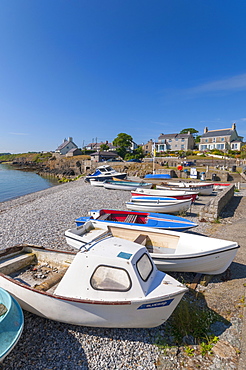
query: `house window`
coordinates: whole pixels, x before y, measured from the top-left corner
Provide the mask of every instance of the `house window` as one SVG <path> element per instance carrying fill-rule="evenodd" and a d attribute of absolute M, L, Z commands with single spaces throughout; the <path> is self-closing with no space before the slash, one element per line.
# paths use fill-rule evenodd
<path fill-rule="evenodd" d="M 216 138 L 213 138 L 213 142 L 216 142 Z"/>
<path fill-rule="evenodd" d="M 182 151 L 184 148 L 184 144 L 182 144 L 181 147 Z"/>
<path fill-rule="evenodd" d="M 221 141 L 225 141 L 225 138 L 221 138 Z"/>
<path fill-rule="evenodd" d="M 169 142 L 172 142 L 172 139 L 169 139 Z"/>
<path fill-rule="evenodd" d="M 183 142 L 186 140 L 183 138 L 180 140 Z"/>
<path fill-rule="evenodd" d="M 208 141 L 208 139 L 205 139 L 206 144 Z"/>
<path fill-rule="evenodd" d="M 218 149 L 223 150 L 224 148 L 224 144 L 217 144 L 216 147 Z"/>
<path fill-rule="evenodd" d="M 91 285 L 95 290 L 116 291 L 128 291 L 131 287 L 131 281 L 127 271 L 121 268 L 116 268 L 112 266 L 99 265 L 96 269 L 93 274 L 91 278 Z"/>

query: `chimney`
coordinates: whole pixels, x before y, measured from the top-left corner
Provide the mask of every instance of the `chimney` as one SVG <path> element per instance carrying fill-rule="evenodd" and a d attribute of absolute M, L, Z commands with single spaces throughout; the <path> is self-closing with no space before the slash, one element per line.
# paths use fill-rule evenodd
<path fill-rule="evenodd" d="M 204 134 L 208 132 L 208 127 L 205 127 L 204 130 Z"/>
<path fill-rule="evenodd" d="M 232 130 L 236 130 L 236 123 L 233 123 L 232 126 Z"/>
<path fill-rule="evenodd" d="M 68 137 L 68 141 L 71 142 L 73 140 L 72 137 Z"/>
<path fill-rule="evenodd" d="M 64 143 L 68 140 L 65 138 L 64 141 Z"/>

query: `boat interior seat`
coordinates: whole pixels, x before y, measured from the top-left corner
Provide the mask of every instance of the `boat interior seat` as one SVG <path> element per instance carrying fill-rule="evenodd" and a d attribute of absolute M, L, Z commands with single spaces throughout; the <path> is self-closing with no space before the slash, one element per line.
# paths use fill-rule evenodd
<path fill-rule="evenodd" d="M 36 257 L 35 253 L 21 253 L 14 255 L 5 259 L 5 260 L 1 262 L 0 273 L 2 273 L 8 275 L 20 270 L 36 262 Z"/>
<path fill-rule="evenodd" d="M 146 235 L 140 234 L 134 241 L 135 243 L 143 245 L 146 245 L 148 239 L 149 239 L 148 235 Z"/>
<path fill-rule="evenodd" d="M 98 218 L 98 220 L 107 220 L 110 215 L 109 213 L 107 213 L 100 215 Z"/>

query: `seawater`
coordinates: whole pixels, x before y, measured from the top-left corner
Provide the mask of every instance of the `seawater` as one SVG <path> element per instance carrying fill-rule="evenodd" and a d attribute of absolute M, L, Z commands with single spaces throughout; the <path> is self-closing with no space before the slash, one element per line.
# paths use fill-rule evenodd
<path fill-rule="evenodd" d="M 13 167 L 7 164 L 0 164 L 0 202 L 13 199 L 27 194 L 46 189 L 59 183 L 55 180 L 52 180 L 44 178 L 33 172 L 28 172 L 21 170 L 13 169 Z"/>

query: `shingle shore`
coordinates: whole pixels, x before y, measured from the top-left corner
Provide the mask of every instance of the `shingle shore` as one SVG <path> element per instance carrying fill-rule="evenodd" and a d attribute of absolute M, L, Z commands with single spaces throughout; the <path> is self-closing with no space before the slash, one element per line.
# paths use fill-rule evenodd
<path fill-rule="evenodd" d="M 157 329 L 111 329 L 80 327 L 72 325 L 68 325 L 44 319 L 24 311 L 25 317 L 25 323 L 22 337 L 13 350 L 3 363 L 3 369 L 130 369 L 155 369 L 155 363 L 158 357 L 158 350 L 156 346 L 152 345 Z M 112 191 L 101 188 L 95 188 L 80 180 L 75 182 L 63 184 L 35 193 L 23 196 L 13 200 L 0 203 L 0 249 L 20 243 L 32 243 L 51 248 L 70 249 L 66 244 L 63 231 L 75 225 L 74 221 L 77 217 L 87 215 L 88 210 L 106 207 L 124 209 L 125 201 L 130 200 L 130 193 L 122 191 Z"/>
<path fill-rule="evenodd" d="M 157 337 L 163 336 L 165 329 L 164 325 L 151 329 L 110 329 L 81 327 L 54 322 L 25 312 L 25 325 L 21 339 L 2 365 L 2 369 L 123 369 L 156 369 L 159 352 L 158 347 L 154 344 Z M 87 215 L 88 210 L 93 209 L 108 208 L 125 209 L 125 202 L 130 199 L 130 193 L 123 191 L 114 191 L 93 187 L 81 180 L 74 182 L 60 185 L 6 202 L 0 203 L 0 249 L 20 243 L 32 243 L 46 247 L 62 249 L 70 249 L 65 242 L 64 231 L 75 225 L 74 221 L 77 217 Z M 180 368 L 171 353 L 167 361 L 169 369 Z M 203 233 L 207 225 L 200 224 L 195 231 Z M 220 366 L 217 361 L 216 365 Z"/>

